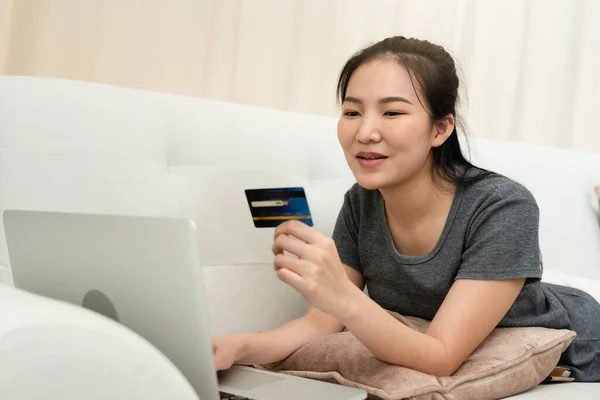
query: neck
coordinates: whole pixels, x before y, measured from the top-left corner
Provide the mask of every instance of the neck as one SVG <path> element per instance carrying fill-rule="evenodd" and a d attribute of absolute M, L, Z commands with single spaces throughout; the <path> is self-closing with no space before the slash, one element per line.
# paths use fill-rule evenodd
<path fill-rule="evenodd" d="M 435 174 L 431 174 L 429 170 L 425 169 L 422 173 L 396 186 L 387 188 L 381 188 L 380 191 L 385 201 L 385 205 L 386 215 L 389 223 L 396 225 L 408 227 L 415 226 L 427 219 L 438 214 L 440 212 L 447 212 L 448 206 L 452 201 L 455 189 L 455 185 L 446 181 Z"/>

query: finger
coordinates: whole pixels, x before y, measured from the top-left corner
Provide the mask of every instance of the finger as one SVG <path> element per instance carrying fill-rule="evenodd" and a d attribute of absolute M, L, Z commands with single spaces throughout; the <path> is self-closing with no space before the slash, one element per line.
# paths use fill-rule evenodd
<path fill-rule="evenodd" d="M 317 231 L 306 224 L 302 222 L 295 220 L 291 220 L 277 226 L 274 233 L 274 239 L 281 235 L 290 235 L 295 237 L 305 242 L 310 244 L 317 243 L 321 240 L 322 235 Z"/>
<path fill-rule="evenodd" d="M 309 264 L 302 260 L 280 254 L 276 256 L 274 262 L 274 267 L 276 271 L 282 268 L 287 269 L 301 276 L 305 276 L 306 273 L 310 267 Z"/>
<path fill-rule="evenodd" d="M 276 273 L 278 278 L 282 281 L 295 289 L 299 292 L 302 293 L 305 285 L 305 281 L 301 276 L 294 272 L 288 269 L 284 268 L 279 268 Z"/>
<path fill-rule="evenodd" d="M 275 240 L 273 244 L 272 250 L 274 255 L 282 254 L 286 251 L 299 257 L 302 258 L 302 256 L 307 254 L 309 247 L 306 243 L 301 240 L 285 235 L 279 235 Z"/>

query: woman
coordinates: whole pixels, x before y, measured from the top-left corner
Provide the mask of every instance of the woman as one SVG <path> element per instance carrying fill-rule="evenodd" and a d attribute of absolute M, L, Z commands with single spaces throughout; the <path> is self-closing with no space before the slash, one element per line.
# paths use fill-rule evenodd
<path fill-rule="evenodd" d="M 347 328 L 381 360 L 438 376 L 452 375 L 496 326 L 514 327 L 535 326 L 572 329 L 579 335 L 562 356 L 560 364 L 569 368 L 578 381 L 600 381 L 600 304 L 583 291 L 541 283 L 542 269 L 538 238 L 538 206 L 528 189 L 505 177 L 473 166 L 462 154 L 457 133 L 458 80 L 453 59 L 442 47 L 420 40 L 392 36 L 357 53 L 345 64 L 338 82 L 338 95 L 343 109 L 338 125 L 338 138 L 357 183 L 347 192 L 331 240 L 303 223 L 288 222 L 276 227 L 274 238 L 275 269 L 278 278 L 300 292 L 312 305 L 304 316 L 272 331 L 213 338 L 217 369 L 227 369 L 233 364 L 264 364 L 282 360 L 309 341 Z M 417 332 L 398 322 L 385 309 L 432 320 L 426 333 Z M 283 251 L 299 256 L 289 258 Z M 366 283 L 369 295 L 362 292 Z"/>

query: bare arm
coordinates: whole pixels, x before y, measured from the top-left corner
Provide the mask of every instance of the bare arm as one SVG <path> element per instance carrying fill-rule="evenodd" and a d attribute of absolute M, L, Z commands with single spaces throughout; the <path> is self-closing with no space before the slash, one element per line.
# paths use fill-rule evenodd
<path fill-rule="evenodd" d="M 389 363 L 403 366 L 438 376 L 450 376 L 480 344 L 498 324 L 516 299 L 524 283 L 524 279 L 500 281 L 456 280 L 425 334 L 411 329 L 399 322 L 377 304 L 362 293 L 356 292 L 352 304 L 344 315 L 340 315 L 340 320 L 345 322 L 347 328 L 368 348 L 380 359 Z"/>
<path fill-rule="evenodd" d="M 234 363 L 251 365 L 256 364 L 266 364 L 283 360 L 303 345 L 314 339 L 341 331 L 344 326 L 334 317 L 316 308 L 311 306 L 303 317 L 296 319 L 274 330 L 259 333 L 235 335 L 240 347 Z M 347 276 L 361 291 L 364 287 L 364 281 L 361 274 L 352 268 L 345 266 Z"/>

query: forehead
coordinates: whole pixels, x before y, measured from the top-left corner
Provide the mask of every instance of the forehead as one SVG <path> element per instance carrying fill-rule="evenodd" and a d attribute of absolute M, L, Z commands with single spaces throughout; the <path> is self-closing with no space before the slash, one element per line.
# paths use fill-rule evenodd
<path fill-rule="evenodd" d="M 410 76 L 406 68 L 395 60 L 386 58 L 373 60 L 359 66 L 351 75 L 346 92 L 346 96 L 358 97 L 366 100 L 375 99 L 392 96 L 402 96 L 412 101 L 417 99 L 417 94 Z"/>

